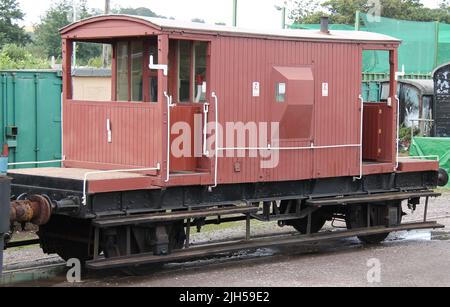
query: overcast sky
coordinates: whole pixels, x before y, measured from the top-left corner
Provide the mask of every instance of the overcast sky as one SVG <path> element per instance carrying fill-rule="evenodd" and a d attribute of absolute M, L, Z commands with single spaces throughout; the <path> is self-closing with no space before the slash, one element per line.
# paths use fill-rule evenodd
<path fill-rule="evenodd" d="M 111 0 L 112 6 L 133 7 L 147 7 L 158 14 L 183 20 L 190 20 L 194 18 L 200 18 L 205 20 L 209 23 L 224 22 L 230 25 L 232 17 L 232 0 L 128 0 Z M 277 11 L 274 7 L 277 3 L 283 2 L 283 0 L 239 0 L 239 4 L 238 25 L 242 27 L 275 28 L 281 27 L 281 12 Z M 44 14 L 46 10 L 50 5 L 53 0 L 19 0 L 20 5 L 26 15 L 24 25 L 29 26 L 39 21 L 39 17 Z M 88 3 L 90 7 L 100 8 L 104 8 L 104 0 L 89 0 Z M 421 0 L 425 5 L 431 7 L 437 7 L 440 0 Z"/>

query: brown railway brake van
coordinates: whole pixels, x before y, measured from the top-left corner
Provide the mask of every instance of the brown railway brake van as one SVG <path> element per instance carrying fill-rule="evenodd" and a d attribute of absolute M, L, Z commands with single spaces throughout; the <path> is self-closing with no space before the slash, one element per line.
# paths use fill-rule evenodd
<path fill-rule="evenodd" d="M 365 243 L 380 243 L 393 231 L 443 227 L 426 219 L 429 198 L 440 196 L 433 189 L 448 182 L 448 177 L 437 162 L 421 157 L 401 158 L 398 151 L 398 100 L 396 96 L 399 40 L 380 34 L 352 31 L 329 31 L 324 18 L 322 30 L 287 30 L 273 31 L 249 30 L 164 19 L 119 15 L 108 15 L 83 20 L 62 29 L 63 49 L 63 157 L 60 167 L 11 170 L 13 203 L 12 211 L 27 205 L 28 219 L 40 226 L 39 239 L 45 253 L 57 253 L 65 259 L 80 258 L 88 268 L 100 269 L 158 263 L 267 246 L 319 241 L 357 236 Z M 72 78 L 74 53 L 81 44 L 103 44 L 111 55 L 110 100 L 76 100 Z M 390 95 L 386 102 L 364 103 L 361 94 L 363 52 L 371 50 L 386 52 L 390 67 Z M 191 228 L 237 221 L 246 223 L 246 232 L 241 238 L 206 246 L 191 245 Z M 251 225 L 254 220 L 294 227 L 299 233 L 295 236 L 271 236 L 252 238 Z M 422 223 L 402 223 L 404 205 L 415 210 L 422 198 L 425 204 L 425 217 Z M 348 230 L 320 232 L 327 221 L 343 221 Z"/>

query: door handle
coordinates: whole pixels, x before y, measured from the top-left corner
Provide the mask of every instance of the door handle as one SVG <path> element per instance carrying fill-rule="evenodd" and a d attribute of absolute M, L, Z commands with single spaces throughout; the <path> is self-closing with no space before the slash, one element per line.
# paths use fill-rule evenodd
<path fill-rule="evenodd" d="M 108 143 L 112 143 L 112 137 L 111 120 L 109 119 L 107 119 L 106 127 L 107 131 L 107 139 Z"/>

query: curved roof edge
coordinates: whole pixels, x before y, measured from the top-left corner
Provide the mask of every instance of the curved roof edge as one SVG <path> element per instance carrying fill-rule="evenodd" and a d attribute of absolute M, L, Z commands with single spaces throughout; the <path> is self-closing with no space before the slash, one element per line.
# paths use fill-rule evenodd
<path fill-rule="evenodd" d="M 433 70 L 432 75 L 434 79 L 434 77 L 435 73 L 439 70 L 447 66 L 450 66 L 450 62 L 447 62 L 449 63 L 443 64 Z"/>
<path fill-rule="evenodd" d="M 385 35 L 371 32 L 359 31 L 335 30 L 331 30 L 329 35 L 316 30 L 300 30 L 296 29 L 274 30 L 250 29 L 238 28 L 216 25 L 212 25 L 200 23 L 158 18 L 127 15 L 102 15 L 82 20 L 71 24 L 61 29 L 59 33 L 65 34 L 75 29 L 92 23 L 114 19 L 119 20 L 124 20 L 144 24 L 154 29 L 165 31 L 179 31 L 198 34 L 199 33 L 212 35 L 245 36 L 251 37 L 255 36 L 264 37 L 273 37 L 295 39 L 338 41 L 365 42 L 370 43 L 385 43 L 400 44 L 401 40 Z"/>

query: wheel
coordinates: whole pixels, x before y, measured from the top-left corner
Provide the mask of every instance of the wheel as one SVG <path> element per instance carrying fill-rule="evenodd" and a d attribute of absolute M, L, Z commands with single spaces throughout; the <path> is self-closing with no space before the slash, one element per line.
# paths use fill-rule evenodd
<path fill-rule="evenodd" d="M 89 260 L 93 259 L 93 245 L 89 246 L 89 242 L 93 242 L 91 230 L 91 220 L 80 220 L 64 216 L 53 216 L 49 223 L 40 227 L 37 233 L 39 237 L 41 247 L 46 254 L 56 254 L 66 261 L 73 258 L 78 259 L 83 263 Z"/>
<path fill-rule="evenodd" d="M 386 226 L 390 225 L 397 226 L 401 224 L 403 214 L 401 202 L 394 202 L 396 203 L 384 204 L 375 204 L 370 207 L 370 226 Z M 368 225 L 368 216 L 367 212 L 368 208 L 367 204 L 350 205 L 347 209 L 346 220 L 347 227 L 349 230 L 354 229 L 366 228 Z M 358 239 L 365 244 L 378 244 L 386 240 L 390 234 L 389 232 L 371 235 L 358 236 Z M 390 215 L 389 210 L 396 210 L 396 221 L 389 221 Z"/>
<path fill-rule="evenodd" d="M 318 233 L 322 229 L 327 221 L 327 216 L 321 211 L 319 210 L 312 213 L 311 226 L 311 234 Z M 295 229 L 302 234 L 307 234 L 308 224 L 308 217 L 296 220 L 292 220 L 286 221 L 286 225 L 291 226 Z M 288 201 L 282 201 L 280 209 L 281 211 L 287 213 L 288 208 L 290 204 L 291 206 L 290 213 L 295 213 L 295 206 L 301 200 L 290 200 Z"/>

